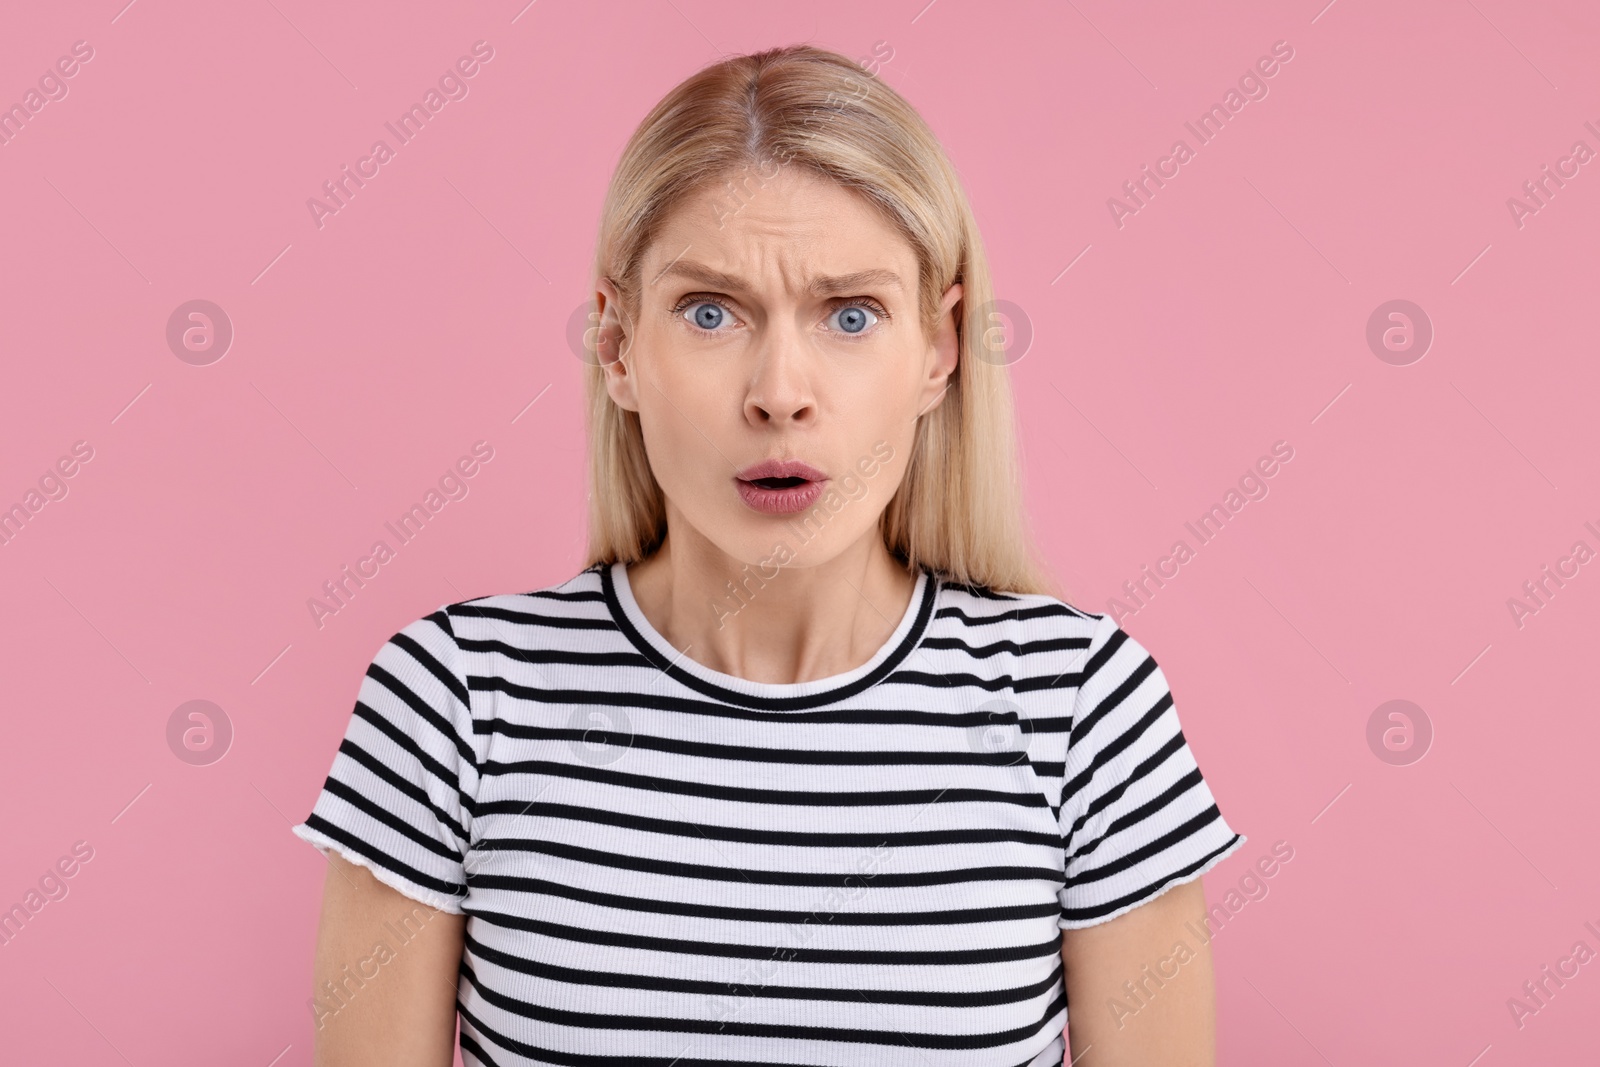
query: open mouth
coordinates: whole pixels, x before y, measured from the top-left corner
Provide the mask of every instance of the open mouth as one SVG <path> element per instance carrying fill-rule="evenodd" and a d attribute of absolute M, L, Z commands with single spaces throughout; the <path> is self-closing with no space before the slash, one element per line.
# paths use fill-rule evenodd
<path fill-rule="evenodd" d="M 734 486 L 738 495 L 746 505 L 756 511 L 772 515 L 793 514 L 812 506 L 824 491 L 829 479 L 824 472 L 797 460 L 772 460 L 751 465 L 735 475 Z"/>

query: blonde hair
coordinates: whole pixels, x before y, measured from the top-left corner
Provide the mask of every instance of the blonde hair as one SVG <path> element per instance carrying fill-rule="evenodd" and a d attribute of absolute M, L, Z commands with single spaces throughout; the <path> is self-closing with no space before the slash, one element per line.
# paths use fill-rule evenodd
<path fill-rule="evenodd" d="M 683 198 L 724 181 L 735 202 L 740 194 L 729 176 L 789 163 L 851 189 L 876 206 L 909 243 L 918 259 L 920 316 L 925 337 L 933 337 L 941 296 L 953 282 L 962 282 L 962 298 L 954 309 L 959 337 L 959 364 L 941 404 L 919 417 L 906 475 L 879 520 L 888 551 L 911 567 L 927 566 L 959 584 L 1008 592 L 1060 595 L 1035 551 L 1022 504 L 1010 385 L 1004 363 L 979 357 L 992 317 L 972 312 L 994 306 L 992 284 L 979 232 L 957 175 L 923 118 L 894 90 L 842 55 L 804 44 L 728 58 L 690 76 L 664 97 L 641 122 L 622 153 L 603 204 L 593 274 L 611 280 L 627 323 L 638 320 L 643 259 L 660 224 Z M 611 400 L 590 330 L 586 336 L 589 461 L 589 534 L 586 566 L 643 560 L 659 546 L 666 531 L 665 499 L 648 463 L 638 415 Z"/>

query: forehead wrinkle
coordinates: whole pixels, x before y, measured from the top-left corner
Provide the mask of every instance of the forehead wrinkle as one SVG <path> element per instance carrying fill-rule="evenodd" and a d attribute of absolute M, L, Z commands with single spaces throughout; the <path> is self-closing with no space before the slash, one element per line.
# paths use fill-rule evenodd
<path fill-rule="evenodd" d="M 801 289 L 813 296 L 846 295 L 877 286 L 884 286 L 904 291 L 904 284 L 895 272 L 880 267 L 838 275 L 814 275 Z M 663 270 L 658 278 L 678 277 L 710 287 L 731 292 L 751 292 L 753 286 L 736 275 L 714 269 L 698 262 L 679 259 Z M 790 273 L 780 268 L 780 273 Z"/>

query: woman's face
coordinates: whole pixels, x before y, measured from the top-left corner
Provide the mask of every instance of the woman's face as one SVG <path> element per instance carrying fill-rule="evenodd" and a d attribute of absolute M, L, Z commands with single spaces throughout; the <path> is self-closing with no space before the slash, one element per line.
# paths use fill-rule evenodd
<path fill-rule="evenodd" d="M 640 308 L 635 322 L 626 322 L 611 283 L 602 279 L 602 344 L 609 394 L 622 408 L 638 411 L 651 468 L 667 497 L 669 531 L 676 545 L 686 536 L 702 538 L 738 561 L 752 565 L 812 567 L 877 534 L 878 519 L 903 478 L 918 417 L 941 403 L 958 356 L 952 308 L 962 293 L 958 283 L 944 292 L 935 337 L 925 336 L 918 315 L 918 264 L 911 246 L 855 193 L 792 167 L 764 183 L 752 179 L 739 202 L 715 186 L 687 200 L 664 224 L 643 262 Z M 764 461 L 790 461 L 805 467 L 761 471 Z"/>

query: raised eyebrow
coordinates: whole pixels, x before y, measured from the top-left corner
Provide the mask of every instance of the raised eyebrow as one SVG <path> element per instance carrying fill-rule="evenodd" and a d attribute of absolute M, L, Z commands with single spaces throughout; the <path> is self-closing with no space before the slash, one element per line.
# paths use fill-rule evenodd
<path fill-rule="evenodd" d="M 869 269 L 838 276 L 819 276 L 812 279 L 808 286 L 809 293 L 817 296 L 852 295 L 872 286 L 884 286 L 904 291 L 904 285 L 897 274 L 887 269 Z M 657 276 L 658 280 L 668 277 L 679 277 L 713 288 L 737 293 L 748 292 L 750 287 L 740 278 L 694 262 L 677 261 L 667 267 Z"/>

